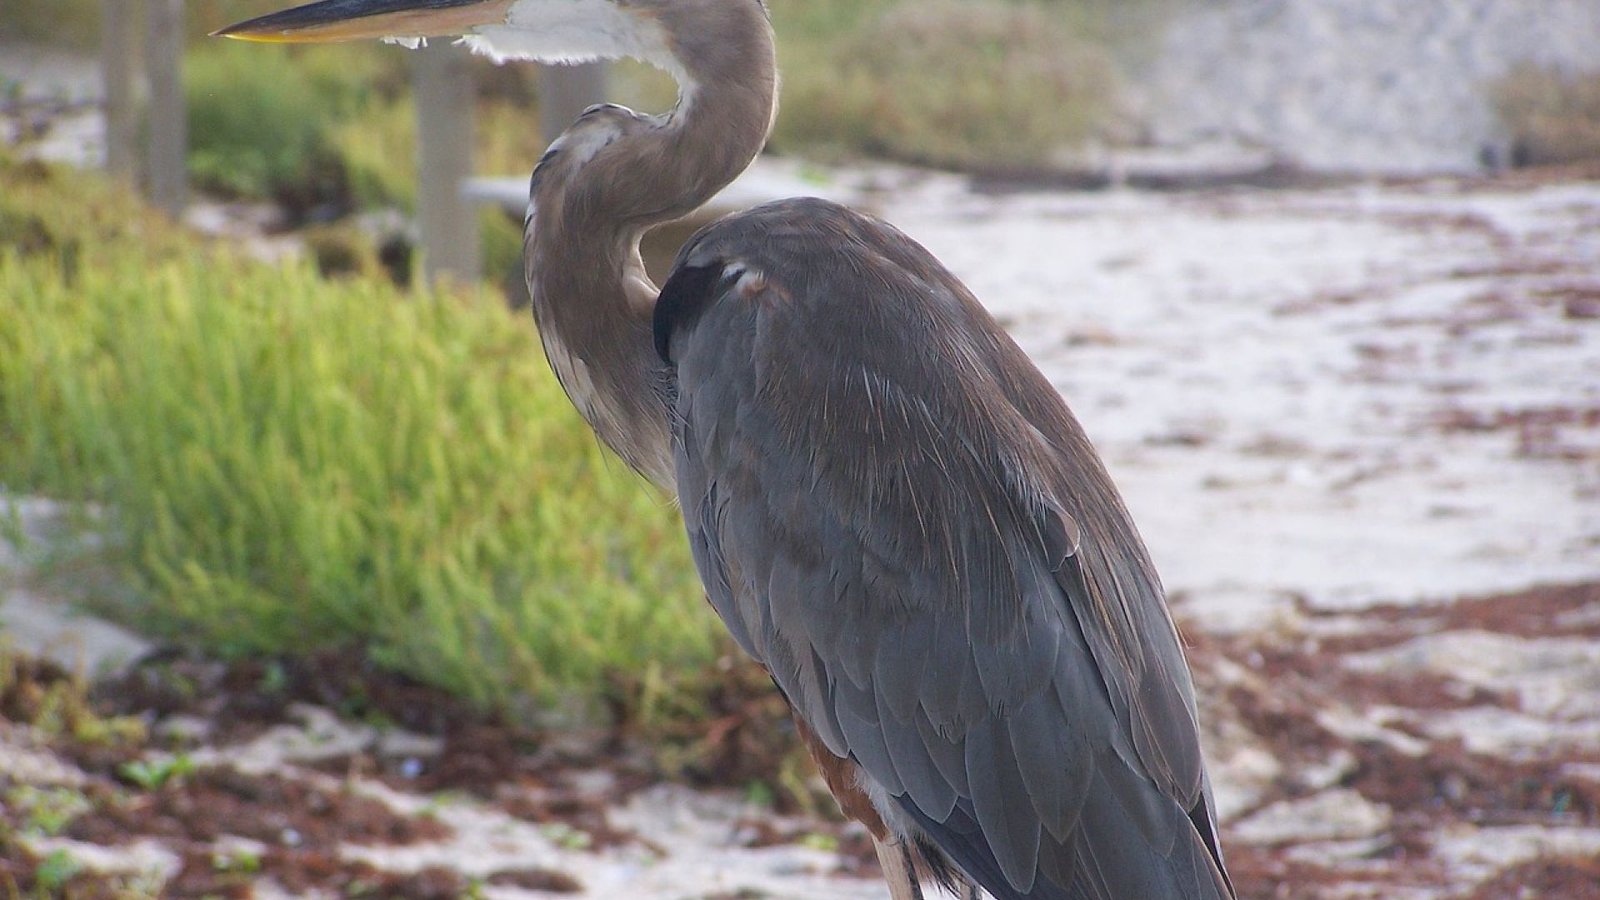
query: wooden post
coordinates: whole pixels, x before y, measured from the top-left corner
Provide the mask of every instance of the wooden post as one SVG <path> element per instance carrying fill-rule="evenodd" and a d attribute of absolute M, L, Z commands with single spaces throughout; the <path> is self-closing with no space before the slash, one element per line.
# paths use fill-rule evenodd
<path fill-rule="evenodd" d="M 469 51 L 442 40 L 416 51 L 413 70 L 418 136 L 418 171 L 417 210 L 424 275 L 429 284 L 446 275 L 464 282 L 476 279 L 479 273 L 479 229 L 474 206 L 463 196 L 463 183 L 472 173 L 475 90 L 469 62 Z"/>
<path fill-rule="evenodd" d="M 574 66 L 554 65 L 541 66 L 539 78 L 540 124 L 542 134 L 546 141 L 552 141 L 574 121 L 588 106 L 605 101 L 608 87 L 608 64 L 601 62 Z"/>
<path fill-rule="evenodd" d="M 184 24 L 184 0 L 148 0 L 146 7 L 147 34 L 145 60 L 150 89 L 150 103 L 148 121 L 147 191 L 152 203 L 174 216 L 180 215 L 186 202 L 187 109 L 182 76 L 182 62 L 185 41 Z"/>
<path fill-rule="evenodd" d="M 106 169 L 113 178 L 131 185 L 137 180 L 139 154 L 137 145 L 138 125 L 138 50 L 140 43 L 137 20 L 137 5 L 126 0 L 101 0 L 101 68 L 106 124 Z"/>

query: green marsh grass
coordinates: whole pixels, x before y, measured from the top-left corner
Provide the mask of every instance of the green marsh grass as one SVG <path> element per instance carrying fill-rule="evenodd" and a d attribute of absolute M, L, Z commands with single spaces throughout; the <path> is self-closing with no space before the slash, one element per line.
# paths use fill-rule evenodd
<path fill-rule="evenodd" d="M 190 129 L 188 168 L 197 185 L 211 192 L 239 197 L 277 200 L 296 212 L 321 204 L 348 205 L 350 164 L 340 151 L 336 136 L 351 120 L 364 120 L 394 104 L 408 88 L 406 63 L 399 49 L 368 44 L 351 47 L 259 45 L 212 39 L 193 45 L 186 55 L 184 72 Z M 408 133 L 399 144 L 406 146 L 415 141 Z"/>
<path fill-rule="evenodd" d="M 1086 141 L 1108 137 L 1117 113 L 1119 78 L 1114 55 L 1150 27 L 1140 19 L 1157 0 L 1133 0 L 1120 5 L 1106 0 L 806 0 L 770 4 L 779 40 L 780 64 L 784 73 L 782 105 L 773 141 L 782 150 L 847 157 L 885 157 L 916 163 L 972 170 L 1046 169 Z"/>
<path fill-rule="evenodd" d="M 0 245 L 0 482 L 13 489 L 95 501 L 109 510 L 141 601 L 110 611 L 155 632 L 239 652 L 274 653 L 359 647 L 382 663 L 490 706 L 513 708 L 529 697 L 544 708 L 586 712 L 620 700 L 639 716 L 680 701 L 724 648 L 689 561 L 676 510 L 599 446 L 551 378 L 530 322 L 507 311 L 498 295 L 404 294 L 376 279 L 323 280 L 306 266 L 269 267 L 200 245 L 152 256 L 140 241 L 116 237 L 96 245 L 94 265 L 69 264 L 53 249 L 27 253 Z M 48 194 L 0 190 L 0 205 L 16 216 L 11 198 Z M 55 206 L 88 205 L 57 193 Z"/>

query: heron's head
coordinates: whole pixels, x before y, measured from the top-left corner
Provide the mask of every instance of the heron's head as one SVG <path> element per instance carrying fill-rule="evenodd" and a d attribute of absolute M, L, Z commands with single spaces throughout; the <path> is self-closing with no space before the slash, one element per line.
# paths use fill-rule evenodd
<path fill-rule="evenodd" d="M 232 25 L 217 32 L 220 36 L 262 42 L 333 42 L 380 39 L 412 45 L 434 37 L 457 37 L 480 53 L 499 60 L 522 59 L 561 63 L 632 57 L 666 70 L 687 86 L 695 80 L 686 69 L 694 69 L 708 47 L 702 36 L 727 20 L 727 13 L 762 9 L 761 0 L 323 0 Z"/>

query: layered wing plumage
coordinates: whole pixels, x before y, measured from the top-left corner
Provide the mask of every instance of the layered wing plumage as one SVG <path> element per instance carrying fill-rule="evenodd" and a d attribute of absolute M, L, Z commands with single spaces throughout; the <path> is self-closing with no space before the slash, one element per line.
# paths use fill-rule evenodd
<path fill-rule="evenodd" d="M 794 708 L 832 753 L 854 760 L 891 799 L 890 819 L 930 840 L 991 893 L 1000 898 L 1227 897 L 1186 664 L 1145 550 L 1093 450 L 1054 390 L 955 278 L 917 244 L 885 224 L 824 201 L 796 200 L 762 207 L 712 225 L 686 247 L 656 309 L 657 346 L 676 368 L 675 448 L 678 489 L 694 555 L 714 606 L 740 645 L 768 668 Z"/>

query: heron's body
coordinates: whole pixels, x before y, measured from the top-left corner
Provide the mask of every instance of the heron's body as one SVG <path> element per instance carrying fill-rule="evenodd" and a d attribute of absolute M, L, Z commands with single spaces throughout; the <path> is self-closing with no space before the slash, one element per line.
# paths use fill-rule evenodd
<path fill-rule="evenodd" d="M 708 597 L 738 643 L 772 673 L 842 807 L 872 830 L 895 900 L 921 896 L 917 881 L 930 875 L 965 895 L 976 884 L 1000 899 L 1228 897 L 1186 664 L 1149 557 L 1098 458 L 1059 396 L 965 288 L 924 249 L 887 224 L 820 200 L 786 200 L 720 220 L 689 241 L 659 293 L 645 275 L 636 248 L 645 229 L 691 211 L 739 173 L 760 149 L 771 123 L 776 84 L 770 28 L 758 0 L 489 0 L 489 30 L 587 8 L 605 13 L 594 42 L 664 49 L 686 92 L 674 113 L 650 118 L 610 105 L 591 109 L 549 152 L 534 174 L 526 243 L 530 292 L 551 365 L 587 421 L 635 468 L 677 492 Z M 320 8 L 448 9 L 453 25 L 476 0 L 337 0 Z M 257 29 L 304 26 L 269 16 Z"/>
<path fill-rule="evenodd" d="M 678 490 L 692 546 L 712 603 L 742 647 L 765 665 L 807 727 L 814 754 L 849 761 L 872 806 L 865 818 L 880 838 L 949 861 L 998 897 L 1224 897 L 1186 667 L 1148 558 L 1105 472 L 1059 396 L 963 286 L 921 247 L 883 223 L 821 200 L 773 203 L 710 226 L 686 246 L 656 308 L 656 325 L 676 372 L 673 448 Z"/>

